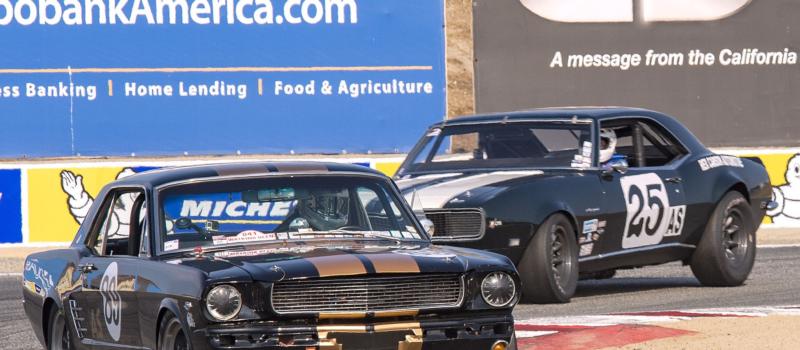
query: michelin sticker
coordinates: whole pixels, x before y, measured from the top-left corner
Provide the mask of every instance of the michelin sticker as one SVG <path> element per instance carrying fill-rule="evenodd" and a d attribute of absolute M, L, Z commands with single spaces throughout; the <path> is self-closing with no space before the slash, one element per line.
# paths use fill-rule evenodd
<path fill-rule="evenodd" d="M 784 175 L 786 183 L 784 185 L 778 186 L 772 188 L 772 201 L 777 202 L 777 207 L 771 210 L 768 210 L 766 214 L 771 217 L 774 223 L 795 225 L 800 224 L 800 154 L 795 154 L 787 163 L 787 167 Z"/>
<path fill-rule="evenodd" d="M 296 203 L 296 201 L 266 202 L 245 202 L 239 194 L 221 193 L 199 195 L 194 194 L 186 195 L 175 195 L 167 197 L 164 201 L 164 212 L 166 217 L 173 220 L 179 218 L 187 218 L 196 223 L 205 223 L 206 231 L 240 232 L 252 229 L 264 232 L 271 231 L 283 222 Z M 195 231 L 190 228 L 175 229 L 172 233 L 185 233 Z"/>
<path fill-rule="evenodd" d="M 116 262 L 111 262 L 103 274 L 100 286 L 100 291 L 103 301 L 103 308 L 104 320 L 111 338 L 119 342 L 121 329 L 121 321 L 122 305 L 121 298 L 118 292 L 118 268 Z"/>
<path fill-rule="evenodd" d="M 626 206 L 626 220 L 622 242 L 622 247 L 626 249 L 657 244 L 661 242 L 664 237 L 679 236 L 682 231 L 686 209 L 686 205 L 670 206 L 669 198 L 662 179 L 656 173 L 647 173 L 642 175 L 626 176 L 620 179 Z"/>

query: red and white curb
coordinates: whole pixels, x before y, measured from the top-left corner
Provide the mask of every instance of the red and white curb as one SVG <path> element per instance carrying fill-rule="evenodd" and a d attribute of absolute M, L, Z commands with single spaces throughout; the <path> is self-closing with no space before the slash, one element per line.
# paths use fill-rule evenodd
<path fill-rule="evenodd" d="M 676 337 L 694 333 L 689 331 L 664 327 L 655 324 L 660 324 L 683 321 L 704 317 L 763 317 L 771 315 L 779 315 L 800 316 L 800 305 L 796 306 L 727 308 L 627 313 L 600 315 L 538 318 L 523 320 L 517 320 L 515 326 L 519 349 L 558 349 L 587 350 L 621 346 L 658 339 Z"/>

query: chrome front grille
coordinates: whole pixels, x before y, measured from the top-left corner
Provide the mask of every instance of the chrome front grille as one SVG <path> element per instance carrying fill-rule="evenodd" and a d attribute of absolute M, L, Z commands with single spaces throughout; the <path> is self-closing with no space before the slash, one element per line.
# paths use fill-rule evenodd
<path fill-rule="evenodd" d="M 449 274 L 424 274 L 411 276 L 340 278 L 321 278 L 276 282 L 273 287 L 271 300 L 274 311 L 280 314 L 315 313 L 343 313 L 347 312 L 360 313 L 407 310 L 421 310 L 455 308 L 459 307 L 463 298 L 463 281 L 459 275 Z"/>
<path fill-rule="evenodd" d="M 425 216 L 434 223 L 434 231 L 433 238 L 440 239 L 463 239 L 478 238 L 483 235 L 485 228 L 485 220 L 483 211 L 478 208 L 466 208 L 462 209 L 425 209 Z"/>

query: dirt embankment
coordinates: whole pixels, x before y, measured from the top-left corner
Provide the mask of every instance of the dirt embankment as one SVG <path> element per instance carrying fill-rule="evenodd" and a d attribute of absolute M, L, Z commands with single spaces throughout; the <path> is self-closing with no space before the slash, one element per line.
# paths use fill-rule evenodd
<path fill-rule="evenodd" d="M 667 338 L 641 343 L 628 345 L 620 348 L 627 350 L 652 350 L 693 349 L 701 350 L 718 349 L 757 349 L 761 350 L 774 349 L 798 349 L 797 331 L 800 327 L 800 316 L 767 316 L 769 317 L 705 318 L 697 318 L 687 321 L 662 325 L 668 328 L 688 330 L 696 333 L 689 335 L 672 338 Z"/>
<path fill-rule="evenodd" d="M 447 63 L 447 102 L 448 118 L 475 113 L 474 101 L 474 78 L 473 31 L 472 0 L 446 0 L 446 51 Z"/>

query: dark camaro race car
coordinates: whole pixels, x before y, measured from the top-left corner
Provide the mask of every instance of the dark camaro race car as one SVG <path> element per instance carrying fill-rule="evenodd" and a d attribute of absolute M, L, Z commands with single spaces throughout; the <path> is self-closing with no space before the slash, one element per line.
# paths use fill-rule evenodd
<path fill-rule="evenodd" d="M 146 172 L 111 183 L 102 190 L 69 248 L 33 254 L 24 263 L 24 307 L 39 340 L 50 349 L 287 349 L 514 349 L 512 308 L 518 300 L 518 278 L 514 265 L 504 256 L 483 251 L 434 246 L 390 179 L 370 169 L 353 165 L 310 163 L 241 164 L 211 165 Z"/>
<path fill-rule="evenodd" d="M 771 187 L 765 168 L 757 161 L 712 153 L 701 144 L 691 132 L 671 117 L 652 111 L 628 108 L 559 108 L 461 118 L 433 125 L 411 152 L 396 174 L 397 183 L 416 212 L 423 211 L 434 227 L 433 240 L 451 245 L 484 249 L 506 255 L 516 263 L 522 280 L 523 298 L 536 302 L 567 302 L 573 294 L 579 278 L 611 278 L 617 269 L 680 261 L 689 265 L 701 284 L 713 286 L 732 286 L 742 284 L 748 276 L 754 262 L 756 238 L 755 233 L 771 201 Z"/>

